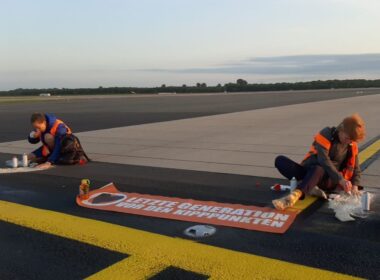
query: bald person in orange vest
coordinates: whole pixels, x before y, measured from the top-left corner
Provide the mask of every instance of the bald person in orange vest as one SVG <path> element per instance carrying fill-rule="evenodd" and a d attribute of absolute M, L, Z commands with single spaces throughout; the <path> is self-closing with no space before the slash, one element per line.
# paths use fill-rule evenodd
<path fill-rule="evenodd" d="M 294 205 L 299 199 L 303 199 L 307 195 L 311 195 L 327 199 L 326 191 L 332 191 L 337 188 L 343 190 L 348 193 L 357 195 L 359 191 L 361 172 L 358 157 L 358 143 L 364 139 L 366 134 L 364 121 L 357 113 L 344 119 L 337 127 L 326 127 L 316 134 L 309 151 L 301 163 L 299 164 L 284 156 L 278 156 L 275 160 L 275 166 L 282 175 L 288 179 L 295 177 L 298 182 L 297 188 L 288 195 L 282 198 L 271 201 L 277 210 L 283 210 Z"/>

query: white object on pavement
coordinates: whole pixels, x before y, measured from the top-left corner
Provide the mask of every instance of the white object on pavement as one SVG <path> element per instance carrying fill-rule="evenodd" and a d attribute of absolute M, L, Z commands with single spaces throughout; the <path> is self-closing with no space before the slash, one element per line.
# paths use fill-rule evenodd
<path fill-rule="evenodd" d="M 22 164 L 22 161 L 17 159 L 17 157 L 13 157 L 11 160 L 7 160 L 5 163 L 6 167 L 15 168 L 17 168 L 19 165 L 21 168 Z"/>
<path fill-rule="evenodd" d="M 294 176 L 290 181 L 290 185 L 291 191 L 294 191 L 297 187 L 298 183 L 296 178 Z"/>
<path fill-rule="evenodd" d="M 13 168 L 17 168 L 18 166 L 18 160 L 16 156 L 14 156 L 11 161 L 11 167 Z"/>
<path fill-rule="evenodd" d="M 30 163 L 29 165 L 25 166 L 23 160 L 25 159 L 21 160 L 17 159 L 16 156 L 10 160 L 8 160 L 5 162 L 6 168 L 0 168 L 0 174 L 20 173 L 29 172 L 34 172 L 44 170 L 46 170 L 46 168 L 44 169 L 36 167 L 39 164 L 35 163 Z M 14 160 L 15 157 L 17 161 L 16 167 L 13 167 L 15 163 Z M 53 167 L 54 166 L 50 166 L 48 169 Z"/>
<path fill-rule="evenodd" d="M 362 200 L 361 195 L 357 196 L 358 195 L 349 195 L 343 192 L 341 194 L 329 195 L 329 203 L 328 207 L 335 211 L 335 217 L 342 222 L 352 221 L 356 220 L 353 217 L 365 218 L 367 215 L 362 208 Z"/>
<path fill-rule="evenodd" d="M 45 170 L 37 167 L 20 167 L 18 168 L 0 168 L 0 174 L 20 173 L 31 172 L 33 172 Z"/>
<path fill-rule="evenodd" d="M 366 211 L 369 211 L 370 210 L 370 206 L 372 197 L 372 193 L 365 191 L 364 193 L 363 191 L 361 203 L 362 205 L 362 209 Z"/>
<path fill-rule="evenodd" d="M 22 157 L 22 166 L 24 167 L 28 167 L 29 161 L 28 160 L 28 156 L 25 152 Z"/>
<path fill-rule="evenodd" d="M 290 190 L 291 192 L 291 186 L 287 185 L 280 185 L 280 190 L 283 191 Z M 271 186 L 271 188 L 270 186 L 271 190 L 279 191 L 274 187 L 276 186 Z"/>

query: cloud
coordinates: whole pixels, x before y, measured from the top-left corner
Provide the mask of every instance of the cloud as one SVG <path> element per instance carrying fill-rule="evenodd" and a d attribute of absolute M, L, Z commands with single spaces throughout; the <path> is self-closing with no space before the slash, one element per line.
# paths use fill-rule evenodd
<path fill-rule="evenodd" d="M 159 72 L 205 74 L 244 74 L 267 75 L 300 75 L 304 76 L 323 75 L 372 74 L 376 73 L 380 74 L 380 54 L 360 54 L 338 55 L 303 55 L 285 56 L 263 57 L 257 57 L 227 65 L 227 64 L 215 67 L 175 69 L 145 69 L 142 71 Z"/>
<path fill-rule="evenodd" d="M 164 83 L 170 85 L 194 84 L 198 82 L 204 82 L 210 84 L 226 83 L 236 81 L 239 77 L 251 82 L 259 83 L 282 82 L 288 82 L 335 79 L 380 79 L 380 54 L 353 54 L 351 55 L 305 55 L 262 57 L 257 57 L 216 65 L 212 67 L 172 69 L 112 69 L 106 68 L 86 69 L 60 70 L 37 69 L 28 71 L 0 71 L 0 90 L 5 90 L 17 88 L 83 87 L 112 86 L 157 86 Z"/>

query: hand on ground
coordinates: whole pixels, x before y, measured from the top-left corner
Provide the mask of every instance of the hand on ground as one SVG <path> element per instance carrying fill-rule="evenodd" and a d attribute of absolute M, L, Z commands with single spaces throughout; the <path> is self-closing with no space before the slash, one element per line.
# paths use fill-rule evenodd
<path fill-rule="evenodd" d="M 353 185 L 352 188 L 351 193 L 352 191 L 352 194 L 357 196 L 361 194 L 360 193 L 357 185 Z"/>
<path fill-rule="evenodd" d="M 45 163 L 37 165 L 36 167 L 42 169 L 46 169 L 50 168 L 52 164 L 49 162 L 45 162 Z"/>

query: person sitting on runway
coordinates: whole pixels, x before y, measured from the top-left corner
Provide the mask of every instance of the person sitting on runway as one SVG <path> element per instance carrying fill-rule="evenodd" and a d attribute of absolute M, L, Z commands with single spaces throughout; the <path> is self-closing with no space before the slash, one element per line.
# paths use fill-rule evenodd
<path fill-rule="evenodd" d="M 288 158 L 282 155 L 275 158 L 275 166 L 282 175 L 288 179 L 295 177 L 298 182 L 297 188 L 288 195 L 282 198 L 271 201 L 277 210 L 283 210 L 294 205 L 299 199 L 303 199 L 305 195 L 311 195 L 327 199 L 326 191 L 333 191 L 337 186 L 348 193 L 357 195 L 360 183 L 361 173 L 358 157 L 358 143 L 364 139 L 366 134 L 364 120 L 357 114 L 347 117 L 336 127 L 326 127 L 319 132 L 315 137 L 310 149 L 303 161 L 299 164 Z"/>
<path fill-rule="evenodd" d="M 31 122 L 34 130 L 29 134 L 28 141 L 32 144 L 36 144 L 42 141 L 42 146 L 28 155 L 29 160 L 39 164 L 38 167 L 44 169 L 48 168 L 53 164 L 69 164 L 84 163 L 90 160 L 89 159 L 83 150 L 78 138 L 72 134 L 71 130 L 64 122 L 60 120 L 53 114 L 33 113 L 31 117 Z"/>

